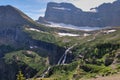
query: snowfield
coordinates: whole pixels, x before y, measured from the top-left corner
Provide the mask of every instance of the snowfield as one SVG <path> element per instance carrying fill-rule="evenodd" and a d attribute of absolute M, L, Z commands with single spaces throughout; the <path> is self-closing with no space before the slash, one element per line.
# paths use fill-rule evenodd
<path fill-rule="evenodd" d="M 69 24 L 60 23 L 49 22 L 47 22 L 51 24 L 45 24 L 46 26 L 53 27 L 57 27 L 70 29 L 79 30 L 90 31 L 102 29 L 103 28 L 97 27 L 87 27 L 89 26 L 82 27 L 76 26 Z"/>
<path fill-rule="evenodd" d="M 59 33 L 57 34 L 61 37 L 66 36 L 80 36 L 78 34 L 74 34 L 68 33 Z"/>
<path fill-rule="evenodd" d="M 70 10 L 72 9 L 61 7 L 52 7 L 53 9 L 64 10 Z"/>
<path fill-rule="evenodd" d="M 26 28 L 24 29 L 34 31 L 41 32 L 40 30 L 33 28 Z"/>
<path fill-rule="evenodd" d="M 92 34 L 84 33 L 84 37 L 91 35 Z"/>
<path fill-rule="evenodd" d="M 117 30 L 112 29 L 114 30 L 109 30 L 103 31 L 108 34 L 116 31 Z"/>

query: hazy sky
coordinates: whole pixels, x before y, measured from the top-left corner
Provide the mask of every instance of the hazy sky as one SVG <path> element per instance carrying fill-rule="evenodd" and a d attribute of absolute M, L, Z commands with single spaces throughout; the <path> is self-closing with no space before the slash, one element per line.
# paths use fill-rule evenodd
<path fill-rule="evenodd" d="M 39 16 L 44 16 L 44 11 L 45 13 L 47 3 L 50 2 L 60 2 L 58 3 L 63 2 L 67 2 L 72 3 L 76 6 L 80 8 L 85 11 L 89 11 L 90 8 L 96 7 L 101 4 L 104 3 L 106 3 L 115 1 L 117 0 L 0 0 L 0 5 L 11 5 L 15 7 L 16 7 L 21 10 L 26 14 L 35 20 L 39 18 Z"/>

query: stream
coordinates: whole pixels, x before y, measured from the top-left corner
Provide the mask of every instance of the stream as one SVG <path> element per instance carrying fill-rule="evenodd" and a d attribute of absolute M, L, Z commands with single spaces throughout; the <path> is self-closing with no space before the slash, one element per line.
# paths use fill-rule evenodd
<path fill-rule="evenodd" d="M 77 45 L 78 44 L 75 44 L 73 45 L 67 49 L 60 59 L 58 61 L 57 65 L 64 65 L 66 61 L 67 55 L 67 54 L 73 47 Z M 43 73 L 41 78 L 44 78 L 49 71 L 51 67 L 49 66 L 45 72 Z"/>
<path fill-rule="evenodd" d="M 75 44 L 73 45 L 67 49 L 60 59 L 59 60 L 57 65 L 65 64 L 67 56 L 67 54 L 73 47 L 77 45 L 78 44 Z"/>

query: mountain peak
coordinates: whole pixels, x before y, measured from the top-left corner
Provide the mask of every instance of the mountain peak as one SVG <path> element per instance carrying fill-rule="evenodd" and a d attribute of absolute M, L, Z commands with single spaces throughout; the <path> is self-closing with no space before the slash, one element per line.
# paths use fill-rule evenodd
<path fill-rule="evenodd" d="M 119 23 L 120 19 L 119 13 L 120 11 L 120 0 L 117 0 L 112 3 L 104 3 L 101 5 L 97 7 L 93 8 L 91 8 L 91 11 L 87 12 L 83 11 L 80 9 L 74 6 L 73 4 L 69 3 L 56 3 L 52 2 L 48 3 L 47 8 L 46 10 L 44 19 L 47 21 L 58 23 L 72 24 L 73 25 L 82 27 L 83 26 L 98 27 L 114 26 L 120 26 L 120 21 Z"/>
<path fill-rule="evenodd" d="M 45 17 L 44 18 L 48 21 L 58 22 L 58 23 L 62 21 L 63 19 L 62 18 L 64 17 L 66 21 L 66 23 L 68 23 L 69 25 L 68 19 L 69 18 L 71 18 L 69 15 L 76 13 L 77 15 L 77 13 L 81 13 L 82 11 L 83 10 L 79 9 L 72 4 L 70 3 L 60 3 L 50 2 L 47 4 L 47 8 L 45 13 Z M 69 19 L 70 20 L 72 19 Z"/>
<path fill-rule="evenodd" d="M 55 9 L 64 10 L 74 10 L 79 9 L 71 3 L 64 3 L 66 2 L 58 3 L 54 2 L 50 2 L 47 4 L 47 8 L 51 8 L 50 7 Z M 82 10 L 81 9 L 81 11 L 82 11 Z"/>
<path fill-rule="evenodd" d="M 7 26 L 5 27 L 9 26 L 13 26 L 25 24 L 33 22 L 34 21 L 22 12 L 16 8 L 10 5 L 5 5 L 7 6 L 0 6 L 0 25 L 1 23 L 0 28 L 1 26 L 3 27 Z"/>

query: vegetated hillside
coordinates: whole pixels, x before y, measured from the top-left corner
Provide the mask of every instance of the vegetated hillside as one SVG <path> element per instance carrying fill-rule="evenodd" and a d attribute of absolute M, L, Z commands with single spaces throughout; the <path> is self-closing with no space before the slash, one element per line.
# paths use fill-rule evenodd
<path fill-rule="evenodd" d="M 85 27 L 86 26 L 95 27 L 99 27 L 114 26 L 120 26 L 120 15 L 119 17 L 120 9 L 120 1 L 118 0 L 111 3 L 105 3 L 97 7 L 96 5 L 96 7 L 91 9 L 91 11 L 83 11 L 80 9 L 74 6 L 73 4 L 69 3 L 61 3 L 49 2 L 47 6 L 46 12 L 44 18 L 42 18 L 40 17 L 38 21 L 39 22 L 43 23 L 47 23 L 47 21 L 55 22 L 56 23 L 60 23 L 71 24 L 77 26 Z"/>
<path fill-rule="evenodd" d="M 110 29 L 106 29 L 90 32 L 88 33 L 91 35 L 87 36 L 84 36 L 84 34 L 76 37 L 64 36 L 63 37 L 56 35 L 57 36 L 58 44 L 57 42 L 55 43 L 59 45 L 61 42 L 62 46 L 66 46 L 68 48 L 73 45 L 77 43 L 77 45 L 73 47 L 73 48 L 67 53 L 73 55 L 74 57 L 70 63 L 67 63 L 59 65 L 52 66 L 51 68 L 46 75 L 46 78 L 52 79 L 63 80 L 70 80 L 72 79 L 77 80 L 82 79 L 84 80 L 88 78 L 93 78 L 102 77 L 119 73 L 120 70 L 119 65 L 120 59 L 119 61 L 120 49 L 120 37 L 119 32 L 120 34 L 120 28 L 108 28 Z M 69 58 L 69 56 L 66 57 Z M 71 52 L 72 50 L 72 54 Z"/>

